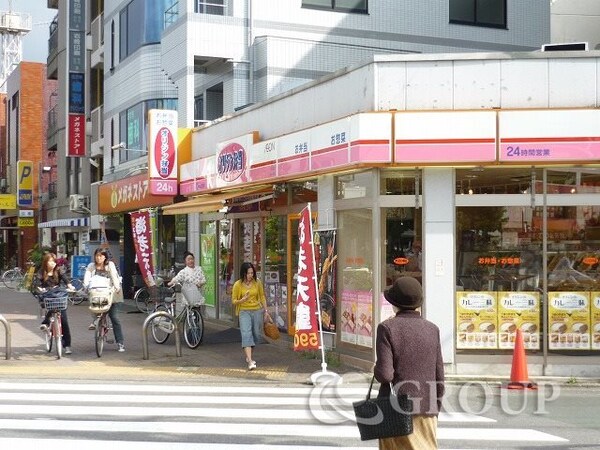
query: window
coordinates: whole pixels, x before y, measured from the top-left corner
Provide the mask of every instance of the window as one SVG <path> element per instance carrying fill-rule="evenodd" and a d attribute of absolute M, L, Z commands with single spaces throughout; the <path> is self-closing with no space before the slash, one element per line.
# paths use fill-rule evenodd
<path fill-rule="evenodd" d="M 466 24 L 487 27 L 506 28 L 506 0 L 450 0 L 449 7 L 449 19 L 451 23 Z"/>
<path fill-rule="evenodd" d="M 308 8 L 339 11 L 344 12 L 364 13 L 368 13 L 368 0 L 302 0 L 302 7 Z"/>
<path fill-rule="evenodd" d="M 126 149 L 139 150 L 147 150 L 146 136 L 147 126 L 146 120 L 149 109 L 162 109 L 177 110 L 177 99 L 157 99 L 143 102 L 137 104 L 120 113 L 119 122 L 120 120 L 119 131 L 120 141 L 124 143 Z M 144 155 L 143 153 L 130 151 L 120 151 L 119 163 L 138 158 Z"/>
<path fill-rule="evenodd" d="M 170 6 L 170 0 L 132 0 L 127 6 L 120 11 L 119 20 L 119 38 L 120 62 L 143 45 L 159 43 L 161 34 L 164 26 L 164 16 L 165 12 Z"/>

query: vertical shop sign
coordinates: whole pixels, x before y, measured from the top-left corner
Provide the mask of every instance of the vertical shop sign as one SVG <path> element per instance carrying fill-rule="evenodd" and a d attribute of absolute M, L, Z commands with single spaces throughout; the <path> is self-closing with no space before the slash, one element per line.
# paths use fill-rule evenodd
<path fill-rule="evenodd" d="M 68 74 L 67 83 L 68 97 L 67 112 L 68 116 L 67 127 L 67 138 L 68 136 L 66 157 L 85 157 L 86 139 L 85 114 L 85 10 L 85 0 L 69 0 L 68 7 L 68 44 L 67 48 L 68 56 Z"/>
<path fill-rule="evenodd" d="M 149 135 L 148 140 L 148 145 L 150 188 L 151 194 L 173 196 L 177 195 L 178 191 L 178 178 L 177 147 L 178 143 L 177 124 L 178 118 L 177 111 L 171 110 L 165 110 L 153 109 L 148 112 Z"/>
<path fill-rule="evenodd" d="M 19 160 L 17 163 L 17 189 L 18 193 L 17 198 L 17 206 L 33 206 L 33 161 Z"/>
<path fill-rule="evenodd" d="M 596 350 L 600 349 L 600 292 L 591 292 L 591 316 L 592 338 L 592 349 Z"/>
<path fill-rule="evenodd" d="M 130 213 L 133 238 L 138 264 L 142 277 L 147 286 L 155 286 L 154 274 L 153 255 L 152 237 L 150 217 L 149 211 L 138 211 L 140 212 Z"/>
<path fill-rule="evenodd" d="M 457 348 L 464 349 L 493 349 L 497 348 L 498 325 L 497 322 L 498 317 L 497 310 L 497 292 L 456 292 L 457 308 Z M 516 332 L 516 325 L 515 328 L 511 328 L 511 332 Z"/>
<path fill-rule="evenodd" d="M 498 292 L 498 324 L 499 333 L 498 340 L 500 349 L 513 349 L 516 337 L 516 330 L 521 328 L 525 349 L 540 350 L 540 296 L 538 292 Z"/>
<path fill-rule="evenodd" d="M 299 250 L 297 280 L 296 317 L 294 344 L 294 351 L 315 350 L 320 349 L 319 326 L 317 319 L 318 297 L 316 281 L 316 271 L 312 238 L 313 237 L 310 204 L 301 211 L 298 229 Z"/>
<path fill-rule="evenodd" d="M 315 232 L 315 251 L 317 256 L 318 268 L 317 272 L 318 280 L 318 290 L 321 309 L 321 320 L 323 331 L 332 332 L 336 332 L 336 313 L 337 295 L 336 291 L 337 257 L 336 230 L 321 230 Z"/>
<path fill-rule="evenodd" d="M 586 350 L 590 350 L 590 294 L 587 292 L 548 292 L 549 316 L 548 320 L 549 326 L 549 349 L 554 350 L 559 349 Z"/>
<path fill-rule="evenodd" d="M 206 283 L 203 289 L 203 293 L 205 300 L 205 304 L 213 306 L 215 305 L 215 295 L 216 291 L 215 287 L 216 279 L 215 273 L 216 255 L 216 234 L 201 234 L 200 237 L 201 247 L 200 264 L 206 279 Z"/>

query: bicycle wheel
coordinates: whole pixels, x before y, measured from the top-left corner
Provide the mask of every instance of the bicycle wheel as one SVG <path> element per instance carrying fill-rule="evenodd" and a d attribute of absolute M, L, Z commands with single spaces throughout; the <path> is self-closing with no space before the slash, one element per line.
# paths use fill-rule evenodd
<path fill-rule="evenodd" d="M 107 332 L 106 325 L 106 314 L 102 314 L 97 324 L 95 331 L 95 348 L 97 356 L 100 357 L 102 356 L 105 341 L 105 337 Z"/>
<path fill-rule="evenodd" d="M 150 293 L 147 287 L 143 287 L 138 289 L 134 295 L 134 299 L 137 309 L 141 312 L 147 314 L 151 313 L 152 303 L 150 300 Z"/>
<path fill-rule="evenodd" d="M 85 299 L 86 301 L 88 297 L 83 287 L 81 280 L 75 278 L 75 279 L 71 280 L 71 283 L 77 292 L 69 293 L 69 300 L 72 304 L 77 305 L 81 304 Z"/>
<path fill-rule="evenodd" d="M 194 307 L 189 309 L 186 319 L 184 322 L 183 327 L 184 339 L 189 348 L 194 349 L 198 347 L 202 343 L 204 328 L 203 318 L 199 307 Z"/>
<path fill-rule="evenodd" d="M 49 330 L 44 331 L 45 347 L 48 353 L 52 351 L 53 343 L 53 338 L 51 329 L 47 329 Z"/>
<path fill-rule="evenodd" d="M 62 328 L 60 318 L 60 313 L 56 313 L 55 319 L 53 322 L 53 335 L 55 348 L 58 360 L 62 357 L 62 348 L 63 350 L 62 341 Z"/>
<path fill-rule="evenodd" d="M 23 282 L 24 277 L 19 269 L 10 269 L 5 272 L 2 276 L 2 280 L 5 286 L 10 289 L 15 289 Z"/>
<path fill-rule="evenodd" d="M 174 324 L 172 319 L 168 317 L 164 316 L 159 316 L 152 321 L 151 326 L 152 336 L 156 343 L 161 344 L 165 343 L 169 337 L 174 330 Z M 156 311 L 162 311 L 171 312 L 163 305 L 159 305 L 156 307 Z"/>

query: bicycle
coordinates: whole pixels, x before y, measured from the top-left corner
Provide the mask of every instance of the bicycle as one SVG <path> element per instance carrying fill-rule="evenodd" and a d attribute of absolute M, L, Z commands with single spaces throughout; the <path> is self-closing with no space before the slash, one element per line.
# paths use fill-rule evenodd
<path fill-rule="evenodd" d="M 98 287 L 89 289 L 89 298 L 90 304 L 89 308 L 91 312 L 97 315 L 95 332 L 94 335 L 95 348 L 97 356 L 101 357 L 103 352 L 104 344 L 112 342 L 108 338 L 110 330 L 112 330 L 112 325 L 108 313 L 112 305 L 112 295 L 111 288 L 105 287 L 102 288 Z"/>
<path fill-rule="evenodd" d="M 53 289 L 39 294 L 39 298 L 41 298 L 45 310 L 51 313 L 48 327 L 42 332 L 44 333 L 45 345 L 47 352 L 51 352 L 54 345 L 58 360 L 62 357 L 62 352 L 63 348 L 62 343 L 62 328 L 61 311 L 67 309 L 68 299 L 68 293 L 63 289 Z"/>
<path fill-rule="evenodd" d="M 74 277 L 71 281 L 71 285 L 76 289 L 73 291 L 67 291 L 69 295 L 69 301 L 74 305 L 79 305 L 84 301 L 88 299 L 88 295 L 83 285 L 82 281 Z"/>
<path fill-rule="evenodd" d="M 154 311 L 157 303 L 162 302 L 164 298 L 169 296 L 173 292 L 168 288 L 163 285 L 163 280 L 157 276 L 156 281 L 156 285 L 151 287 L 145 286 L 142 287 L 137 290 L 134 295 L 134 301 L 138 310 L 143 313 L 148 314 Z"/>
<path fill-rule="evenodd" d="M 21 285 L 25 277 L 25 273 L 20 267 L 16 267 L 5 271 L 2 275 L 2 281 L 5 286 L 10 289 L 16 289 L 20 285 Z"/>
<path fill-rule="evenodd" d="M 180 295 L 183 304 L 183 308 L 177 315 L 175 308 L 176 301 L 175 297 L 165 297 L 162 302 L 157 304 L 153 312 L 162 311 L 168 312 L 174 318 L 177 323 L 183 323 L 183 331 L 184 339 L 188 347 L 192 349 L 196 348 L 202 343 L 204 331 L 204 323 L 202 311 L 203 305 L 198 304 L 194 305 L 190 305 L 186 299 Z M 159 316 L 152 321 L 151 326 L 152 336 L 156 343 L 161 344 L 166 342 L 175 329 L 175 325 L 170 317 L 164 316 Z M 171 293 L 175 293 L 179 294 L 179 289 L 171 289 Z"/>

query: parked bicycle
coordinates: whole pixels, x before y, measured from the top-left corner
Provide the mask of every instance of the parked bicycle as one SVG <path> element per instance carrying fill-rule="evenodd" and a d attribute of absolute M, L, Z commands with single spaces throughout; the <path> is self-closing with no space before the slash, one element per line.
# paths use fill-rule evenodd
<path fill-rule="evenodd" d="M 163 302 L 164 299 L 172 294 L 172 290 L 164 286 L 162 278 L 156 277 L 156 286 L 149 287 L 147 286 L 143 286 L 136 291 L 133 298 L 138 310 L 143 313 L 148 314 L 154 311 L 157 304 Z"/>
<path fill-rule="evenodd" d="M 98 357 L 102 356 L 104 345 L 106 343 L 113 343 L 108 338 L 112 325 L 108 313 L 112 305 L 112 288 L 108 287 L 97 287 L 89 289 L 89 299 L 90 303 L 89 308 L 91 312 L 97 315 L 95 332 L 94 335 L 95 349 Z"/>
<path fill-rule="evenodd" d="M 28 267 L 27 271 L 25 271 L 19 267 L 7 270 L 2 274 L 2 281 L 5 286 L 10 289 L 17 290 L 30 290 L 32 282 L 35 272 L 35 266 L 33 262 L 28 262 Z"/>
<path fill-rule="evenodd" d="M 55 349 L 58 360 L 62 357 L 63 348 L 62 343 L 63 332 L 62 328 L 61 311 L 66 310 L 68 303 L 68 291 L 62 288 L 56 288 L 35 295 L 41 300 L 40 304 L 46 311 L 51 313 L 49 319 L 49 324 L 43 332 L 46 350 L 51 353 L 53 346 Z"/>
<path fill-rule="evenodd" d="M 168 312 L 175 320 L 179 324 L 183 324 L 183 331 L 184 339 L 188 347 L 192 349 L 196 348 L 202 343 L 204 331 L 204 323 L 202 311 L 204 305 L 190 305 L 185 298 L 180 293 L 181 286 L 175 285 L 170 291 L 172 295 L 164 298 L 162 302 L 157 304 L 153 312 L 160 311 Z M 161 344 L 166 342 L 175 329 L 175 324 L 171 318 L 167 316 L 159 316 L 152 321 L 151 326 L 151 330 L 153 338 L 157 343 Z M 176 301 L 181 301 L 183 306 L 181 311 L 176 313 Z"/>
<path fill-rule="evenodd" d="M 82 281 L 74 277 L 71 281 L 72 286 L 76 289 L 73 291 L 68 291 L 69 295 L 69 300 L 72 304 L 77 305 L 81 304 L 84 301 L 88 299 L 88 294 L 86 290 L 83 285 Z"/>

